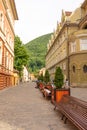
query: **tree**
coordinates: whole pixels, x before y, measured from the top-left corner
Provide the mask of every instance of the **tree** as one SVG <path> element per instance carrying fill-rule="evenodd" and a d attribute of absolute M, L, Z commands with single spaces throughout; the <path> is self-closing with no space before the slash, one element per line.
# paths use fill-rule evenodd
<path fill-rule="evenodd" d="M 26 66 L 27 64 L 28 59 L 29 57 L 27 51 L 22 42 L 18 36 L 16 36 L 14 42 L 15 43 L 14 48 L 14 68 L 19 71 L 20 78 L 22 76 L 23 66 Z"/>
<path fill-rule="evenodd" d="M 44 78 L 45 83 L 48 84 L 46 83 L 50 82 L 50 77 L 49 72 L 50 71 L 46 70 Z"/>
<path fill-rule="evenodd" d="M 43 83 L 43 74 L 41 74 L 40 76 L 39 74 L 38 80 L 42 81 Z"/>
<path fill-rule="evenodd" d="M 56 70 L 55 74 L 54 83 L 56 87 L 57 88 L 61 88 L 63 85 L 64 81 L 64 77 L 62 71 L 63 70 L 59 67 L 57 67 Z"/>

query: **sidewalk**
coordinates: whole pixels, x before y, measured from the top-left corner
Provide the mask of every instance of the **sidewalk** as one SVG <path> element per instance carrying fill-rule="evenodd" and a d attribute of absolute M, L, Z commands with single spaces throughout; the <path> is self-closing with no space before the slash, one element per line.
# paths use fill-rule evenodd
<path fill-rule="evenodd" d="M 87 88 L 71 88 L 71 95 L 76 97 L 82 100 L 87 101 Z"/>
<path fill-rule="evenodd" d="M 52 109 L 54 108 L 53 104 L 51 104 L 50 100 L 46 100 L 42 95 L 42 94 L 39 89 L 37 89 L 35 88 L 36 84 L 33 82 L 29 82 L 27 83 L 23 83 L 16 87 L 10 88 L 3 90 L 0 91 L 0 130 L 78 130 L 74 127 L 72 123 L 68 121 L 67 124 L 63 124 L 65 123 L 61 120 L 61 115 L 57 110 L 55 111 Z M 87 101 L 87 88 L 82 89 L 72 88 L 71 87 L 72 96 L 74 96 L 78 97 Z"/>

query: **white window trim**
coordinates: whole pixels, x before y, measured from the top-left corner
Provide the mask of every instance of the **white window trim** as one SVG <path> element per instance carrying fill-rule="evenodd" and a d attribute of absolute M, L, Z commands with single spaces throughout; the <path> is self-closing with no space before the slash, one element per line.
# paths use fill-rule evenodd
<path fill-rule="evenodd" d="M 80 39 L 80 51 L 85 50 L 87 50 L 87 39 Z"/>
<path fill-rule="evenodd" d="M 71 53 L 76 52 L 76 42 L 71 42 L 70 46 L 71 44 Z"/>

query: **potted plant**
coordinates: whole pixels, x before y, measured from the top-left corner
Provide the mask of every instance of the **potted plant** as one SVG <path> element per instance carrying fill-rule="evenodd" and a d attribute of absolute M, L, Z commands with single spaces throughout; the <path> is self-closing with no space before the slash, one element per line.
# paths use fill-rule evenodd
<path fill-rule="evenodd" d="M 50 78 L 49 71 L 47 69 L 45 72 L 44 78 L 44 82 L 47 84 L 49 81 L 50 83 Z"/>
<path fill-rule="evenodd" d="M 51 87 L 52 89 L 50 81 L 50 75 L 48 70 L 45 71 L 44 79 L 45 87 L 43 92 L 46 97 L 47 94 L 50 98 L 51 94 Z"/>
<path fill-rule="evenodd" d="M 38 83 L 40 90 L 43 88 L 43 77 L 44 79 L 43 74 L 42 74 L 38 76 L 38 79 L 39 83 Z"/>
<path fill-rule="evenodd" d="M 70 89 L 63 88 L 64 82 L 64 76 L 61 68 L 59 67 L 57 67 L 56 70 L 54 80 L 55 87 L 55 91 L 56 97 L 55 95 L 56 99 L 56 102 L 59 102 L 61 100 L 62 96 L 66 94 L 70 95 Z"/>
<path fill-rule="evenodd" d="M 48 70 L 45 71 L 44 79 L 45 85 L 46 83 L 45 87 L 51 91 L 52 85 L 51 87 L 50 79 L 50 75 Z"/>

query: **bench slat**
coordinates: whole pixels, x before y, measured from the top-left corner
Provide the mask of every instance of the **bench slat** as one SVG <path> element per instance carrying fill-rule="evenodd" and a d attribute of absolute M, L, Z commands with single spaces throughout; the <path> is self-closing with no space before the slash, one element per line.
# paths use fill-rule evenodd
<path fill-rule="evenodd" d="M 62 114 L 66 116 L 65 117 L 69 119 L 75 126 L 81 130 L 87 130 L 87 102 L 83 101 L 71 96 L 65 95 L 64 95 L 59 103 L 54 102 L 55 108 L 54 109 L 58 108 L 59 112 L 60 110 Z"/>

